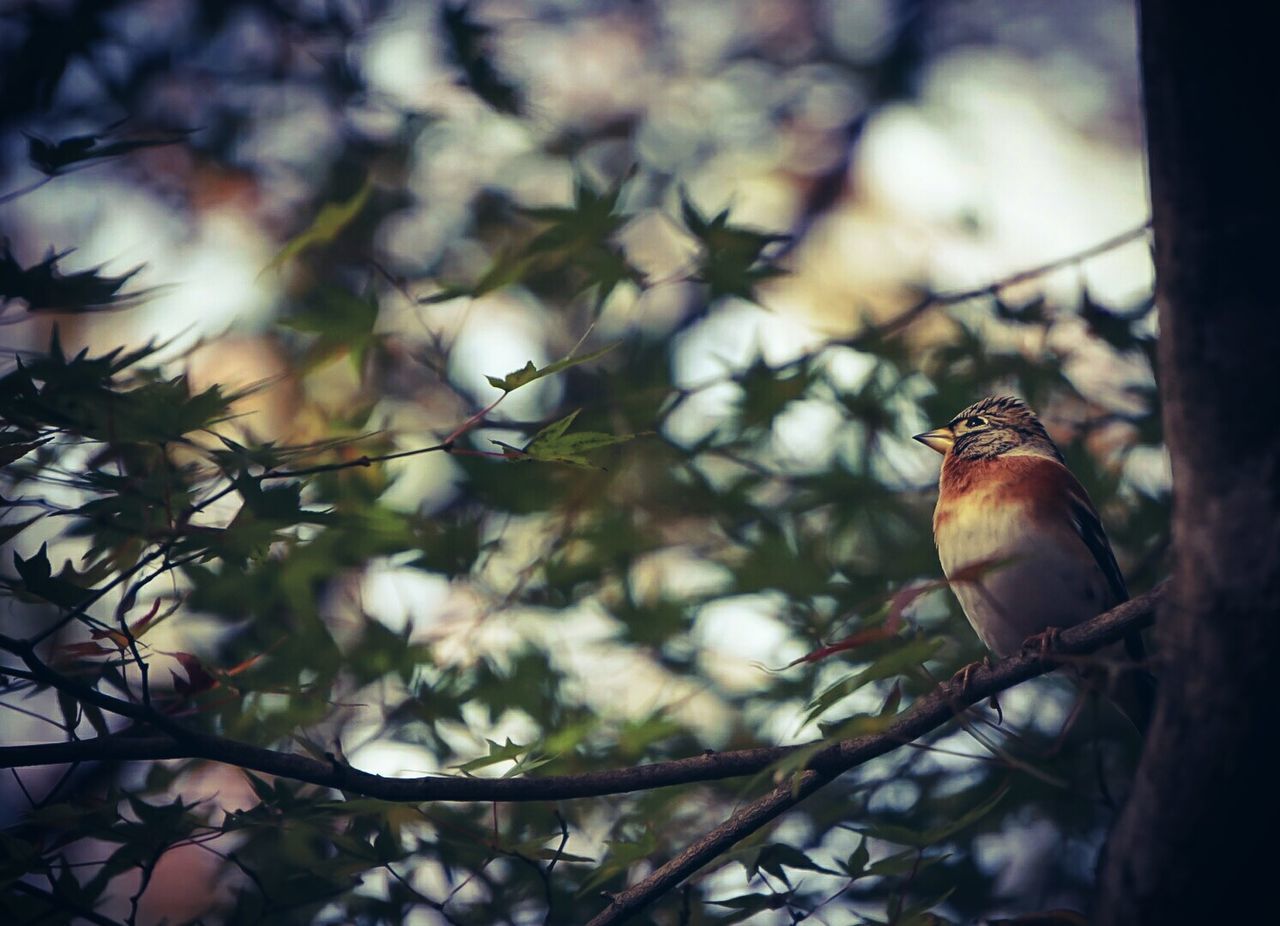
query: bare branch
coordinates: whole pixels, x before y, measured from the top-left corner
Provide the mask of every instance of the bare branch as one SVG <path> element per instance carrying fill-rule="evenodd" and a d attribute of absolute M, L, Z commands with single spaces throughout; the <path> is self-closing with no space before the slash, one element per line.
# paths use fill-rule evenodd
<path fill-rule="evenodd" d="M 969 289 L 925 294 L 915 303 L 892 318 L 850 337 L 827 342 L 823 347 L 839 345 L 858 347 L 871 341 L 897 332 L 909 326 L 930 309 L 937 306 L 957 304 L 986 296 L 996 296 L 1004 289 L 1045 275 L 1110 251 L 1148 234 L 1152 224 L 1149 219 L 1143 223 L 1080 251 L 1012 274 L 995 281 Z"/>

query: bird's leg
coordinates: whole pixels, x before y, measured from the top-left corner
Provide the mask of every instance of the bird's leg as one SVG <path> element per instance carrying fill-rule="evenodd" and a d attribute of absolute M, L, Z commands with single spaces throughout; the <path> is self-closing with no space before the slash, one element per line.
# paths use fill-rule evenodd
<path fill-rule="evenodd" d="M 958 686 L 956 693 L 959 697 L 963 697 L 967 694 L 972 674 L 979 669 L 991 669 L 989 656 L 985 656 L 981 659 L 970 663 L 958 670 L 952 677 L 949 684 L 953 689 Z M 998 719 L 997 724 L 1003 724 L 1003 712 L 997 694 L 993 693 L 989 699 L 989 706 L 996 712 Z"/>
<path fill-rule="evenodd" d="M 1044 659 L 1048 657 L 1051 652 L 1057 648 L 1059 638 L 1061 634 L 1061 628 L 1051 626 L 1038 633 L 1029 636 L 1022 644 L 1022 652 L 1038 651 L 1039 658 Z"/>

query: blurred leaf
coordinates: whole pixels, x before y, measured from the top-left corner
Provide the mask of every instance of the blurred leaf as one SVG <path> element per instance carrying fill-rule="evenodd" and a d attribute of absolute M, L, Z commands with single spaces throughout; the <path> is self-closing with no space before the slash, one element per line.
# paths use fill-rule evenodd
<path fill-rule="evenodd" d="M 449 54 L 453 61 L 463 72 L 467 85 L 486 103 L 497 111 L 511 115 L 520 115 L 521 103 L 518 88 L 501 74 L 490 59 L 485 40 L 493 29 L 472 19 L 471 2 L 458 3 L 447 2 L 441 6 L 440 15 Z"/>
<path fill-rule="evenodd" d="M 998 293 L 993 296 L 993 306 L 997 318 L 1020 325 L 1028 325 L 1041 326 L 1045 324 L 1047 317 L 1045 309 L 1046 305 L 1046 300 L 1044 296 L 1039 296 L 1019 305 L 1010 305 Z"/>
<path fill-rule="evenodd" d="M 1007 917 L 995 918 L 987 920 L 987 926 L 1088 926 L 1089 920 L 1079 912 L 1067 909 L 1056 909 Z"/>
<path fill-rule="evenodd" d="M 749 368 L 733 378 L 743 390 L 739 402 L 739 415 L 743 428 L 768 427 L 789 404 L 804 397 L 815 379 L 814 371 L 793 365 L 780 368 L 771 367 L 761 358 L 757 358 Z"/>
<path fill-rule="evenodd" d="M 218 680 L 205 669 L 198 657 L 190 653 L 182 652 L 174 652 L 169 654 L 179 662 L 187 676 L 185 680 L 175 672 L 170 671 L 175 691 L 182 696 L 189 697 L 211 689 L 218 685 Z"/>
<path fill-rule="evenodd" d="M 6 544 L 26 528 L 40 519 L 42 515 L 38 515 L 24 521 L 20 521 L 10 524 L 6 524 L 0 523 L 0 547 Z"/>
<path fill-rule="evenodd" d="M 767 911 L 785 909 L 792 902 L 793 891 L 774 893 L 756 893 L 741 895 L 717 901 L 706 901 L 711 905 L 725 907 L 735 911 L 733 916 L 715 921 L 724 924 L 742 922 L 760 913 Z"/>
<path fill-rule="evenodd" d="M 366 179 L 358 191 L 345 201 L 325 203 L 308 227 L 288 241 L 262 271 L 279 270 L 284 264 L 309 250 L 331 244 L 358 216 L 368 201 L 373 188 L 371 180 Z"/>
<path fill-rule="evenodd" d="M 1081 317 L 1088 326 L 1090 333 L 1122 353 L 1137 350 L 1142 342 L 1151 340 L 1150 337 L 1137 335 L 1133 329 L 1134 322 L 1146 316 L 1154 305 L 1154 298 L 1145 300 L 1128 312 L 1118 312 L 1097 302 L 1086 289 L 1082 294 L 1079 312 Z"/>
<path fill-rule="evenodd" d="M 860 841 L 857 847 L 843 864 L 843 868 L 850 880 L 855 880 L 862 876 L 865 872 L 870 856 L 865 835 Z"/>
<path fill-rule="evenodd" d="M 749 856 L 740 860 L 746 869 L 748 879 L 753 879 L 761 871 L 774 876 L 790 886 L 790 881 L 785 871 L 786 868 L 811 871 L 834 875 L 840 873 L 816 863 L 800 850 L 782 843 L 771 843 L 760 848 Z"/>
<path fill-rule="evenodd" d="M 361 369 L 368 350 L 376 341 L 374 330 L 379 312 L 377 296 L 371 288 L 363 297 L 337 286 L 320 286 L 311 291 L 305 304 L 298 310 L 282 318 L 278 324 L 295 330 L 318 335 L 316 342 L 299 368 L 300 372 L 308 372 L 337 352 L 349 352 L 357 370 Z"/>
<path fill-rule="evenodd" d="M 535 262 L 535 258 L 517 250 L 500 253 L 476 282 L 472 285 L 449 285 L 437 292 L 419 299 L 421 304 L 437 304 L 463 297 L 475 298 L 523 280 Z"/>
<path fill-rule="evenodd" d="M 130 279 L 145 266 L 139 265 L 119 276 L 109 276 L 101 273 L 102 266 L 64 275 L 56 265 L 72 251 L 55 252 L 51 249 L 44 261 L 25 269 L 14 259 L 7 237 L 0 249 L 0 300 L 23 299 L 29 312 L 43 311 L 76 313 L 126 307 L 135 304 L 153 293 L 155 288 L 124 293 L 120 291 Z"/>
<path fill-rule="evenodd" d="M 701 214 L 683 189 L 681 195 L 681 215 L 686 227 L 702 245 L 700 263 L 695 279 L 707 284 L 713 299 L 722 296 L 735 296 L 755 302 L 755 286 L 762 281 L 785 274 L 785 270 L 773 264 L 764 254 L 765 248 L 772 244 L 789 240 L 789 236 L 765 232 L 729 224 L 729 210 L 725 209 L 710 219 Z"/>
<path fill-rule="evenodd" d="M 646 859 L 657 848 L 657 839 L 652 831 L 644 831 L 638 838 L 630 840 L 619 839 L 606 841 L 607 854 L 596 870 L 583 882 L 579 893 L 586 894 L 591 892 L 614 877 L 629 870 L 631 866 Z"/>
<path fill-rule="evenodd" d="M 633 173 L 628 173 L 609 188 L 599 192 L 580 174 L 574 181 L 574 200 L 571 208 L 555 207 L 534 207 L 521 209 L 521 213 L 540 221 L 550 223 L 550 227 L 538 234 L 526 247 L 526 254 L 561 251 L 575 253 L 592 247 L 608 239 L 626 223 L 627 216 L 616 211 L 623 188 Z"/>
<path fill-rule="evenodd" d="M 48 443 L 52 438 L 48 437 L 36 441 L 16 442 L 9 442 L 5 440 L 0 440 L 0 466 L 4 466 L 19 459 L 39 447 Z M 10 435 L 4 435 L 5 439 Z"/>
<path fill-rule="evenodd" d="M 461 764 L 453 766 L 463 772 L 467 773 L 506 761 L 513 761 L 527 769 L 543 764 L 547 760 L 537 758 L 531 751 L 529 747 L 515 743 L 509 737 L 504 744 L 499 744 L 492 740 L 488 740 L 490 750 L 487 756 L 477 758 Z"/>
<path fill-rule="evenodd" d="M 993 811 L 1009 792 L 1010 787 L 1007 783 L 1002 785 L 988 798 L 975 806 L 961 816 L 940 826 L 918 832 L 898 825 L 873 823 L 860 825 L 856 828 L 865 836 L 915 848 L 922 849 L 942 843 L 964 830 Z"/>
<path fill-rule="evenodd" d="M 943 638 L 922 636 L 909 641 L 879 658 L 865 669 L 846 677 L 827 687 L 810 703 L 807 719 L 811 721 L 842 700 L 871 682 L 912 672 L 939 652 L 945 643 Z"/>
<path fill-rule="evenodd" d="M 25 133 L 28 140 L 28 160 L 39 170 L 48 175 L 54 175 L 75 164 L 119 156 L 144 148 L 172 145 L 184 141 L 191 132 L 189 130 L 151 138 L 122 139 L 104 143 L 105 133 L 74 136 L 56 141 L 49 141 L 33 134 Z"/>
<path fill-rule="evenodd" d="M 27 600 L 39 599 L 62 607 L 73 608 L 87 600 L 94 594 L 92 589 L 84 586 L 86 577 L 76 572 L 68 560 L 59 576 L 53 576 L 47 553 L 47 543 L 43 543 L 38 551 L 25 560 L 15 551 L 13 555 L 13 564 L 22 583 L 16 589 L 19 595 Z"/>

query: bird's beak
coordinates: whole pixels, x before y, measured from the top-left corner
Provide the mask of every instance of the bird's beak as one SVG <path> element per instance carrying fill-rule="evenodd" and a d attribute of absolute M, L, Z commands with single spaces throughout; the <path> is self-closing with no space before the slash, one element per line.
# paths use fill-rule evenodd
<path fill-rule="evenodd" d="M 913 436 L 914 440 L 918 441 L 939 453 L 944 454 L 953 446 L 955 439 L 954 433 L 950 427 L 943 427 Z"/>

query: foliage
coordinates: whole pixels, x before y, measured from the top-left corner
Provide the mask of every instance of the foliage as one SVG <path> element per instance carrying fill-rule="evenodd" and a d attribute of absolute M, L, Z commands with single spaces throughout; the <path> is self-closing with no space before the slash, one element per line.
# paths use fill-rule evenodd
<path fill-rule="evenodd" d="M 82 766 L 42 783 L 0 836 L 0 878 L 16 921 L 101 909 L 130 922 L 168 854 L 188 851 L 219 874 L 204 922 L 512 923 L 586 923 L 617 892 L 804 763 L 801 756 L 765 775 L 570 800 L 501 803 L 396 802 L 202 761 L 218 743 L 248 744 L 356 767 L 383 747 L 403 750 L 402 772 L 508 778 L 579 774 L 733 749 L 876 732 L 981 651 L 941 586 L 930 534 L 931 462 L 907 437 L 991 392 L 1017 392 L 1047 415 L 1070 463 L 1103 512 L 1135 592 L 1162 575 L 1168 495 L 1125 477 L 1160 441 L 1148 299 L 1133 307 L 1006 302 L 999 284 L 978 301 L 929 297 L 907 324 L 870 326 L 779 360 L 765 351 L 709 380 L 692 383 L 675 369 L 680 340 L 703 321 L 763 299 L 788 234 L 749 227 L 724 207 L 707 216 L 678 178 L 645 167 L 636 149 L 576 160 L 589 141 L 545 138 L 542 154 L 574 175 L 568 205 L 527 204 L 491 190 L 468 201 L 467 246 L 422 266 L 384 266 L 376 247 L 379 225 L 405 208 L 393 168 L 410 160 L 419 114 L 395 112 L 403 130 L 374 144 L 349 134 L 306 188 L 307 201 L 264 275 L 287 281 L 268 339 L 297 377 L 310 430 L 262 435 L 241 410 L 279 385 L 197 385 L 186 350 L 163 344 L 64 349 L 76 313 L 134 301 L 124 276 L 58 272 L 59 253 L 25 269 L 6 246 L 0 265 L 4 298 L 69 314 L 36 349 L 8 353 L 0 384 L 3 479 L 3 707 L 44 720 L 42 741 L 170 735 L 193 750 L 177 761 Z M 1081 897 L 1130 743 L 1123 725 L 1105 714 L 1063 727 L 1069 686 L 1047 682 L 1001 725 L 986 711 L 849 773 L 741 843 L 651 910 L 654 922 L 964 921 L 1001 903 L 1002 882 L 979 848 L 1047 828 L 1065 849 L 1041 861 L 1056 896 Z M 480 395 L 454 375 L 442 312 L 504 293 L 539 304 L 552 361 L 484 371 L 497 397 Z M 496 32 L 468 6 L 444 5 L 437 24 L 461 80 L 499 118 L 520 121 L 535 109 L 490 46 Z M 605 325 L 614 304 L 673 285 L 644 271 L 627 234 L 657 215 L 693 254 L 678 281 L 689 293 L 675 317 L 651 324 Z M 159 143 L 227 159 L 216 137 L 169 133 L 134 142 L 31 141 L 31 159 L 49 175 L 85 158 L 130 158 Z M 1079 353 L 1120 353 L 1142 369 L 1123 410 L 1100 405 L 1066 371 Z M 778 658 L 745 685 L 723 667 L 722 639 L 740 619 L 776 635 Z M 352 29 L 339 12 L 313 15 L 267 4 L 281 24 L 343 43 Z M 787 445 L 815 408 L 833 417 L 823 455 L 800 457 Z M 425 433 L 386 412 L 426 396 L 452 414 Z M 362 95 L 359 76 L 334 65 L 321 79 L 335 112 Z M 547 386 L 531 421 L 503 417 L 507 398 Z M 320 399 L 334 357 L 351 361 L 343 402 Z M 421 506 L 396 493 L 440 460 L 436 483 Z M 424 328 L 393 326 L 391 304 L 408 305 Z M 714 421 L 702 401 L 717 390 L 732 400 Z M 381 580 L 409 599 L 398 617 Z"/>

